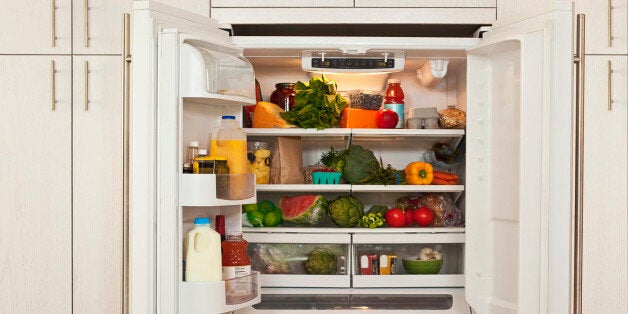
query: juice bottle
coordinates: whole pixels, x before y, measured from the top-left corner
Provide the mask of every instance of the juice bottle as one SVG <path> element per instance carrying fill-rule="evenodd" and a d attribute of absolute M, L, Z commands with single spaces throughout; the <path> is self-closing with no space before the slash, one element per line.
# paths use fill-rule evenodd
<path fill-rule="evenodd" d="M 184 280 L 192 282 L 201 282 L 218 281 L 222 280 L 221 245 L 220 235 L 210 227 L 210 219 L 202 217 L 194 219 L 194 227 L 186 236 L 183 243 L 184 273 Z"/>
<path fill-rule="evenodd" d="M 231 299 L 231 301 L 247 299 L 252 293 L 251 284 L 251 260 L 247 253 L 248 242 L 242 238 L 242 232 L 236 232 L 234 233 L 227 233 L 225 241 L 222 242 L 222 276 L 225 281 L 227 299 Z"/>
<path fill-rule="evenodd" d="M 403 91 L 400 85 L 400 80 L 396 79 L 388 79 L 388 86 L 385 92 L 384 101 L 384 108 L 392 110 L 396 112 L 399 118 L 396 128 L 404 128 L 404 103 L 405 96 Z"/>
<path fill-rule="evenodd" d="M 246 133 L 238 124 L 234 116 L 228 116 L 223 116 L 219 126 L 212 131 L 210 147 L 210 157 L 226 157 L 228 166 L 230 170 L 229 174 L 248 174 L 247 145 Z M 246 176 L 231 176 L 229 179 L 229 198 L 233 200 L 248 198 L 247 180 Z"/>

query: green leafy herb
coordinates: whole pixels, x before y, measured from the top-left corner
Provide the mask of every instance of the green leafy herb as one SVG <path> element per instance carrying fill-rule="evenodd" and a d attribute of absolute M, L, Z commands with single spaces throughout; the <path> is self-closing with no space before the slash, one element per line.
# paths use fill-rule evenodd
<path fill-rule="evenodd" d="M 280 113 L 281 117 L 290 123 L 303 128 L 312 128 L 321 129 L 333 127 L 338 125 L 341 112 L 348 104 L 346 99 L 336 92 L 337 87 L 335 82 L 327 79 L 323 74 L 322 77 L 313 77 L 309 83 L 297 82 L 294 88 L 296 94 L 295 99 L 295 106 L 289 111 Z"/>

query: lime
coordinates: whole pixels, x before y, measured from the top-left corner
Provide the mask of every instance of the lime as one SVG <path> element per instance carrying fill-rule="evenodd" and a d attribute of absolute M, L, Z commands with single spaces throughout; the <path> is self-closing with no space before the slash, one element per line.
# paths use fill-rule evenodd
<path fill-rule="evenodd" d="M 272 201 L 268 200 L 263 200 L 259 202 L 258 203 L 258 210 L 263 213 L 267 213 L 273 211 L 273 210 L 275 207 L 274 203 Z"/>
<path fill-rule="evenodd" d="M 255 227 L 261 227 L 265 217 L 263 212 L 262 214 L 262 212 L 256 210 L 256 211 L 247 212 L 247 216 L 248 220 L 254 228 Z"/>
<path fill-rule="evenodd" d="M 263 224 L 265 227 L 273 227 L 279 225 L 281 222 L 282 217 L 275 212 L 269 212 L 264 215 L 264 219 Z"/>
<path fill-rule="evenodd" d="M 258 209 L 258 205 L 255 203 L 251 204 L 246 204 L 242 205 L 242 208 L 244 212 L 248 213 L 253 211 L 257 211 Z"/>

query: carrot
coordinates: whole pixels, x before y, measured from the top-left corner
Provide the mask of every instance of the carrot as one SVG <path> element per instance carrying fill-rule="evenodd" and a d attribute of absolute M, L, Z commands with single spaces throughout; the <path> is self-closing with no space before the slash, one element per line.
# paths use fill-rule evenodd
<path fill-rule="evenodd" d="M 444 180 L 458 180 L 458 176 L 454 173 L 452 173 L 441 171 L 434 171 L 433 173 L 435 178 L 438 178 Z"/>
<path fill-rule="evenodd" d="M 438 178 L 433 178 L 431 184 L 436 185 L 457 185 L 459 181 L 455 180 L 445 180 Z"/>

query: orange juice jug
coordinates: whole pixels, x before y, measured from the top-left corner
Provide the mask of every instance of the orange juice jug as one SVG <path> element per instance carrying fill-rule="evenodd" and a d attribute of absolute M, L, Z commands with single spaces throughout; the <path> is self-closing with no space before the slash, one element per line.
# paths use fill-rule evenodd
<path fill-rule="evenodd" d="M 238 122 L 234 116 L 224 115 L 222 118 L 219 126 L 212 131 L 210 147 L 210 157 L 226 157 L 231 175 L 239 175 L 248 174 L 247 145 L 247 141 L 246 132 L 240 127 Z M 246 191 L 251 190 L 246 187 L 247 181 L 246 176 L 231 176 L 229 181 L 230 199 L 244 199 L 252 197 L 247 195 Z"/>

